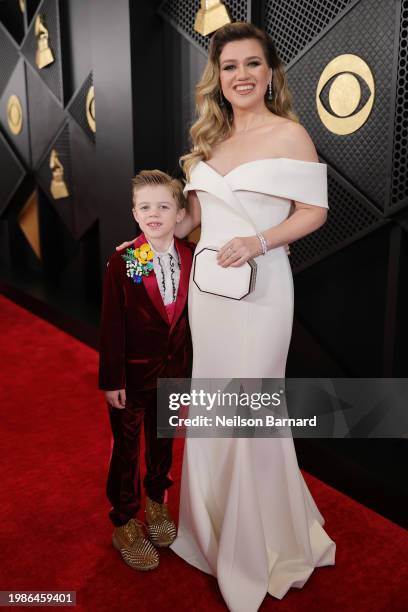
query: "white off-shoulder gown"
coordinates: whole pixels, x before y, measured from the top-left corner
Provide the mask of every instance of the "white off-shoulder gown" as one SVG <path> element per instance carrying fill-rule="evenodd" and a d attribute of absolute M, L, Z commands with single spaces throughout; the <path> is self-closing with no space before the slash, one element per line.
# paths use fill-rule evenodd
<path fill-rule="evenodd" d="M 336 546 L 322 527 L 324 522 L 299 469 L 292 438 L 186 438 L 183 462 L 178 536 L 172 546 L 173 550 L 190 564 L 216 577 L 227 607 L 234 612 L 256 612 L 267 592 L 280 600 L 291 587 L 302 588 L 316 566 L 334 565 Z M 258 266 L 255 291 L 240 302 L 201 292 L 190 279 L 189 313 L 193 344 L 193 378 L 283 378 L 292 329 L 293 309 L 293 283 L 290 265 L 284 247 L 279 247 L 256 259 Z M 201 236 L 196 252 L 205 246 L 220 247 L 233 237 L 254 235 L 280 223 L 288 217 L 292 200 L 327 208 L 327 165 L 284 158 L 272 158 L 244 163 L 223 177 L 202 160 L 194 167 L 185 191 L 195 190 L 201 205 Z"/>

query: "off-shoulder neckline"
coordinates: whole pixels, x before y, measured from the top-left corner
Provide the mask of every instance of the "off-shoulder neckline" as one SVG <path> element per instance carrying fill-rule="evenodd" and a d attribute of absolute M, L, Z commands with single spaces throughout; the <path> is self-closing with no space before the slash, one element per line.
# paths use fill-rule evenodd
<path fill-rule="evenodd" d="M 240 164 L 222 176 L 218 171 L 205 161 L 201 159 L 199 163 L 203 164 L 215 173 L 218 177 L 223 178 L 227 177 L 236 171 L 243 168 L 245 166 L 255 163 L 259 162 L 276 161 L 282 161 L 282 160 L 286 161 L 302 163 L 306 164 L 321 165 L 325 165 L 320 162 L 314 162 L 303 160 L 299 160 L 291 158 L 279 157 L 273 157 L 267 158 L 253 160 Z"/>

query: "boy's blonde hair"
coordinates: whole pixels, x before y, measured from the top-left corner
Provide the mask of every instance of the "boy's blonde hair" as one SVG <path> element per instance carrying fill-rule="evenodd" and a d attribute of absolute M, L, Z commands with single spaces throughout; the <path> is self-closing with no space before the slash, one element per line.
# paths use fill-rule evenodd
<path fill-rule="evenodd" d="M 183 193 L 183 186 L 180 180 L 174 178 L 162 171 L 157 169 L 152 170 L 143 170 L 136 175 L 132 180 L 133 198 L 135 204 L 135 195 L 140 188 L 147 186 L 163 186 L 168 187 L 179 209 L 186 208 L 186 199 Z"/>

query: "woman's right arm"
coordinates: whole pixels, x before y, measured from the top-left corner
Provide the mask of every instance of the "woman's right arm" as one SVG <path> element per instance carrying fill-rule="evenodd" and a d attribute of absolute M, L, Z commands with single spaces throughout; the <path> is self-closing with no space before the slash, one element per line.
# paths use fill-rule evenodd
<path fill-rule="evenodd" d="M 178 238 L 184 238 L 200 225 L 201 221 L 201 208 L 200 203 L 195 191 L 190 191 L 188 192 L 186 213 L 182 221 L 177 224 L 175 230 L 175 236 Z"/>

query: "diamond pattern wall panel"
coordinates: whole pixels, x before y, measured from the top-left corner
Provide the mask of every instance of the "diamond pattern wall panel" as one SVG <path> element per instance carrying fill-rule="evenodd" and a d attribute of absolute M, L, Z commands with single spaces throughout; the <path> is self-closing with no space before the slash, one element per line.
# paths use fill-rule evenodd
<path fill-rule="evenodd" d="M 74 234 L 76 239 L 80 239 L 96 220 L 99 212 L 95 198 L 95 183 L 98 179 L 98 169 L 96 163 L 95 148 L 91 140 L 86 137 L 83 131 L 74 120 L 69 121 L 72 180 L 72 187 L 75 194 L 74 211 L 75 223 Z"/>
<path fill-rule="evenodd" d="M 0 215 L 4 212 L 11 198 L 14 194 L 23 179 L 25 175 L 25 171 L 22 165 L 17 158 L 1 132 L 0 133 L 0 168 L 7 170 L 0 173 Z"/>
<path fill-rule="evenodd" d="M 75 234 L 74 205 L 71 162 L 70 137 L 68 124 L 65 124 L 54 141 L 49 147 L 37 170 L 37 178 L 43 190 L 47 195 L 49 200 L 57 212 L 72 235 Z M 68 197 L 58 199 L 54 199 L 51 190 L 52 172 L 50 166 L 50 157 L 52 148 L 57 151 L 58 158 L 63 167 L 63 179 L 69 193 Z"/>
<path fill-rule="evenodd" d="M 32 68 L 27 65 L 27 82 L 29 113 L 30 131 L 32 158 L 32 165 L 36 167 L 46 148 L 52 140 L 64 121 L 64 111 L 60 105 L 43 82 Z"/>
<path fill-rule="evenodd" d="M 27 106 L 26 77 L 24 60 L 21 58 L 12 74 L 0 100 L 0 122 L 4 131 L 12 144 L 21 156 L 28 167 L 31 163 L 30 146 L 29 118 Z M 22 123 L 21 130 L 18 134 L 14 134 L 10 128 L 8 120 L 8 106 L 9 100 L 12 95 L 16 95 L 21 105 L 22 115 Z"/>
<path fill-rule="evenodd" d="M 68 111 L 91 141 L 95 143 L 95 133 L 90 128 L 87 120 L 86 111 L 86 105 L 88 90 L 93 84 L 92 72 L 90 73 L 77 93 L 73 97 L 68 107 Z"/>
<path fill-rule="evenodd" d="M 379 210 L 384 211 L 388 199 L 387 178 L 391 171 L 391 159 L 389 153 L 390 139 L 393 117 L 390 111 L 392 99 L 392 85 L 390 73 L 393 62 L 394 41 L 396 26 L 394 2 L 377 2 L 373 3 L 368 0 L 361 0 L 305 54 L 288 69 L 289 86 L 293 93 L 296 109 L 302 122 L 310 132 L 319 151 L 329 164 L 340 171 L 350 183 L 376 204 Z M 356 54 L 366 62 L 373 72 L 376 90 L 374 106 L 367 122 L 354 133 L 344 136 L 335 135 L 323 125 L 317 113 L 315 100 L 317 85 L 321 74 L 328 62 L 337 56 L 346 53 Z"/>
<path fill-rule="evenodd" d="M 31 248 L 37 257 L 41 260 L 41 249 L 40 238 L 39 217 L 38 210 L 39 206 L 37 189 L 30 196 L 19 213 L 18 216 L 18 224 Z"/>
<path fill-rule="evenodd" d="M 22 45 L 21 50 L 26 59 L 48 87 L 61 103 L 63 102 L 63 85 L 61 55 L 61 44 L 59 24 L 59 9 L 58 0 L 43 0 L 39 6 L 24 40 Z M 35 19 L 38 14 L 44 15 L 45 19 L 45 24 L 49 32 L 49 44 L 52 50 L 54 57 L 54 62 L 41 69 L 38 68 L 35 60 L 37 45 L 37 40 L 35 34 Z"/>
<path fill-rule="evenodd" d="M 24 14 L 21 10 L 19 0 L 0 0 L 0 20 L 10 33 L 14 40 L 20 45 L 24 36 L 25 24 Z"/>
<path fill-rule="evenodd" d="M 10 34 L 5 30 L 4 26 L 0 22 L 0 95 L 2 94 L 13 71 L 18 61 L 19 57 L 17 46 L 11 38 Z"/>
<path fill-rule="evenodd" d="M 266 0 L 265 7 L 265 28 L 273 38 L 279 56 L 284 63 L 288 63 L 300 52 L 347 7 L 357 1 L 355 0 Z"/>
<path fill-rule="evenodd" d="M 399 39 L 398 65 L 394 131 L 393 156 L 391 182 L 390 209 L 408 205 L 408 56 L 408 0 L 402 0 Z"/>
<path fill-rule="evenodd" d="M 41 247 L 43 267 L 48 277 L 52 279 L 53 285 L 64 285 L 66 280 L 66 268 L 69 263 L 74 257 L 79 245 L 74 239 L 59 211 L 50 201 L 48 197 L 43 191 L 40 186 L 38 190 L 39 194 L 39 210 Z"/>
<path fill-rule="evenodd" d="M 290 261 L 294 272 L 299 272 L 310 265 L 331 254 L 377 228 L 387 223 L 379 212 L 366 199 L 364 204 L 361 195 L 343 181 L 339 175 L 333 171 L 328 172 L 329 215 L 326 224 L 316 232 L 309 235 L 291 245 L 291 252 Z"/>
<path fill-rule="evenodd" d="M 41 2 L 41 0 L 25 0 L 26 6 L 27 23 L 30 24 L 33 18 L 36 13 Z"/>
<path fill-rule="evenodd" d="M 204 37 L 197 33 L 194 29 L 195 18 L 201 4 L 200 0 L 165 0 L 160 6 L 158 11 L 161 16 L 168 21 L 184 36 L 193 44 L 202 50 L 207 51 L 211 37 Z M 228 0 L 224 3 L 233 21 L 251 21 L 251 0 Z"/>

